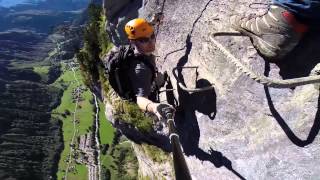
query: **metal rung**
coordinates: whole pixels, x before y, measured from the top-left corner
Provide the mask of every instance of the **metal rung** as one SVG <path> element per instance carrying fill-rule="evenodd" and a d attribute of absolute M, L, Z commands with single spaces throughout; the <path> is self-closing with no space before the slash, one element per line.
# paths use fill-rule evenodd
<path fill-rule="evenodd" d="M 174 68 L 173 67 L 173 71 L 172 69 L 173 74 L 177 81 L 180 88 L 185 91 L 193 93 L 196 92 L 201 92 L 210 90 L 214 89 L 213 83 L 209 86 L 201 88 L 187 88 L 183 83 L 179 82 L 179 80 L 178 76 L 176 72 L 178 68 L 185 69 L 195 68 L 196 69 L 199 67 L 197 66 L 178 66 Z"/>

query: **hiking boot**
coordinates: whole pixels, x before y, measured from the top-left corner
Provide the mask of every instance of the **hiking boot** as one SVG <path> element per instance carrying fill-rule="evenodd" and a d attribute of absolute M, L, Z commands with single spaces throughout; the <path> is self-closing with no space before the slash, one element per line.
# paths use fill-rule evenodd
<path fill-rule="evenodd" d="M 302 36 L 307 30 L 307 26 L 297 21 L 293 14 L 281 7 L 276 5 L 271 5 L 267 13 L 261 16 L 253 18 L 242 17 L 236 16 L 232 16 L 230 19 L 231 24 L 234 29 L 245 35 L 249 36 L 254 46 L 261 55 L 271 60 L 283 58 L 286 55 L 297 45 L 300 40 Z"/>

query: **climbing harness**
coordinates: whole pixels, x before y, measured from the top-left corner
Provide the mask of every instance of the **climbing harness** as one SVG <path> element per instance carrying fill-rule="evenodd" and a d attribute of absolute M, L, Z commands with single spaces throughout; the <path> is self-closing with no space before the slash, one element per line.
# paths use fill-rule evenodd
<path fill-rule="evenodd" d="M 169 130 L 169 136 L 170 142 L 172 146 L 173 160 L 174 167 L 176 180 L 192 180 L 189 169 L 185 160 L 183 152 L 181 146 L 179 138 L 179 136 L 176 131 L 174 120 L 174 116 L 173 112 L 168 111 L 166 114 L 167 122 Z"/>
<path fill-rule="evenodd" d="M 210 86 L 208 86 L 200 88 L 190 88 L 186 87 L 183 83 L 179 82 L 180 80 L 176 72 L 179 69 L 196 69 L 197 71 L 198 67 L 199 66 L 178 66 L 174 68 L 173 69 L 172 71 L 173 75 L 177 81 L 180 88 L 183 90 L 191 93 L 200 92 L 206 91 L 214 89 L 214 87 L 212 83 Z M 197 72 L 196 72 L 197 74 L 199 73 Z"/>
<path fill-rule="evenodd" d="M 226 49 L 223 45 L 216 40 L 215 37 L 220 36 L 246 36 L 238 32 L 215 32 L 217 33 L 213 33 L 210 37 L 211 40 L 218 48 L 227 58 L 228 60 L 234 64 L 237 68 L 239 70 L 244 74 L 251 78 L 253 80 L 261 84 L 265 85 L 269 87 L 278 88 L 290 88 L 309 84 L 320 83 L 320 75 L 316 75 L 316 76 L 312 75 L 307 77 L 288 79 L 287 80 L 273 79 L 263 75 L 258 75 L 245 65 L 238 59 L 234 56 L 232 55 L 230 51 Z"/>

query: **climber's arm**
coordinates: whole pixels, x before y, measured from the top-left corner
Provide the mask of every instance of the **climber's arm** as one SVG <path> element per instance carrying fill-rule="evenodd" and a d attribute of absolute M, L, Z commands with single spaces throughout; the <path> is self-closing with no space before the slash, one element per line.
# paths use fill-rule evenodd
<path fill-rule="evenodd" d="M 149 112 L 156 113 L 156 107 L 158 103 L 155 103 L 148 99 L 149 98 L 138 96 L 137 99 L 137 104 L 141 110 Z"/>

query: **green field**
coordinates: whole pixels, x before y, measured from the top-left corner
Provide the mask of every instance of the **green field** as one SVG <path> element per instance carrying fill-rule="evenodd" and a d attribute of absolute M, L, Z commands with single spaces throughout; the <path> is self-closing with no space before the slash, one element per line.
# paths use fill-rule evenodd
<path fill-rule="evenodd" d="M 105 115 L 105 107 L 103 103 L 99 103 L 100 110 L 99 114 L 100 120 L 100 143 L 103 144 L 107 144 L 111 145 L 112 141 L 114 137 L 114 134 L 115 130 L 110 123 L 110 122 L 107 121 Z"/>
<path fill-rule="evenodd" d="M 35 72 L 41 75 L 44 75 L 48 74 L 50 66 L 38 66 L 33 68 L 34 72 Z"/>
<path fill-rule="evenodd" d="M 65 175 L 65 171 L 67 164 L 66 160 L 69 156 L 70 152 L 70 146 L 72 138 L 74 132 L 73 121 L 73 113 L 75 109 L 76 104 L 73 100 L 72 95 L 73 90 L 78 86 L 77 82 L 75 80 L 74 75 L 71 69 L 67 69 L 65 65 L 62 65 L 63 71 L 61 76 L 56 80 L 53 86 L 58 87 L 64 89 L 63 95 L 61 99 L 61 103 L 53 112 L 54 116 L 57 116 L 61 119 L 63 119 L 63 129 L 64 149 L 60 157 L 59 165 L 57 174 L 58 180 L 62 179 Z M 94 117 L 94 104 L 90 104 L 95 101 L 90 91 L 87 89 L 83 91 L 81 96 L 82 98 L 78 105 L 75 118 L 79 121 L 76 125 L 76 135 L 74 141 L 76 148 L 77 146 L 77 138 L 89 132 L 93 123 Z M 99 104 L 100 132 L 99 130 L 101 146 L 107 144 L 111 146 L 114 136 L 115 131 L 111 124 L 106 120 L 104 112 L 105 111 L 104 104 L 100 102 Z M 75 180 L 84 180 L 88 179 L 88 171 L 85 165 L 79 165 L 72 159 L 70 163 L 69 167 L 75 167 L 68 170 L 68 179 Z M 101 164 L 109 169 L 110 167 L 115 165 L 111 156 L 106 154 L 107 155 L 101 155 Z M 80 75 L 80 71 L 76 71 L 76 76 L 81 85 L 83 85 L 82 80 L 82 76 Z M 36 71 L 44 71 L 44 69 L 40 68 L 36 68 Z M 111 170 L 112 176 L 116 173 L 114 170 Z M 67 110 L 71 114 L 66 115 Z"/>
<path fill-rule="evenodd" d="M 99 133 L 100 135 L 100 141 L 101 145 L 103 145 L 108 144 L 110 148 L 111 147 L 114 136 L 115 130 L 110 123 L 106 120 L 105 113 L 105 107 L 103 103 L 99 103 L 100 113 L 99 111 L 100 125 Z M 102 152 L 100 158 L 101 166 L 105 168 L 110 170 L 111 176 L 112 177 L 116 176 L 115 175 L 115 171 L 113 170 L 112 170 L 111 166 L 116 166 L 114 162 L 113 161 L 113 157 L 108 153 L 109 151 L 104 155 L 103 156 Z"/>
<path fill-rule="evenodd" d="M 71 172 L 69 170 L 68 176 L 68 180 L 88 180 L 88 170 L 86 166 L 82 165 L 80 165 L 76 164 L 75 167 L 76 170 Z M 60 177 L 57 178 L 60 179 Z"/>
<path fill-rule="evenodd" d="M 103 174 L 102 180 L 107 179 L 115 180 L 124 179 L 137 179 L 137 171 L 138 167 L 137 160 L 135 156 L 130 142 L 125 138 L 120 138 L 120 142 L 116 144 L 112 144 L 115 137 L 115 130 L 110 123 L 106 120 L 104 112 L 105 112 L 104 103 L 99 103 L 100 111 L 99 115 L 100 119 L 100 141 L 102 146 L 108 143 L 109 148 L 105 155 L 101 154 L 100 159 L 102 168 L 102 172 L 107 170 L 110 174 L 109 175 Z"/>
<path fill-rule="evenodd" d="M 61 155 L 59 163 L 58 171 L 57 175 L 58 179 L 62 179 L 65 175 L 65 170 L 67 165 L 66 161 L 69 156 L 70 152 L 70 143 L 71 143 L 74 131 L 73 122 L 73 113 L 75 109 L 76 104 L 72 98 L 72 92 L 78 85 L 71 70 L 66 70 L 66 66 L 63 66 L 64 71 L 62 75 L 56 81 L 53 85 L 65 89 L 63 96 L 61 100 L 61 104 L 53 111 L 56 116 L 59 116 L 60 119 L 63 119 L 63 129 L 64 149 Z M 77 138 L 87 133 L 89 128 L 93 122 L 93 105 L 89 101 L 93 98 L 89 90 L 85 90 L 81 96 L 83 100 L 79 102 L 76 113 L 75 118 L 79 121 L 76 125 L 76 135 L 73 142 L 77 145 Z M 76 165 L 74 160 L 72 159 L 69 166 L 76 166 L 75 170 L 71 171 L 69 169 L 68 179 L 80 179 L 82 178 L 87 179 L 88 175 L 85 165 Z M 81 76 L 79 71 L 76 71 L 76 76 L 81 86 L 82 84 Z M 70 111 L 70 115 L 62 116 L 66 111 Z"/>
<path fill-rule="evenodd" d="M 33 71 L 40 75 L 43 82 L 47 82 L 48 80 L 49 70 L 50 66 L 35 66 L 37 67 L 33 67 Z"/>

